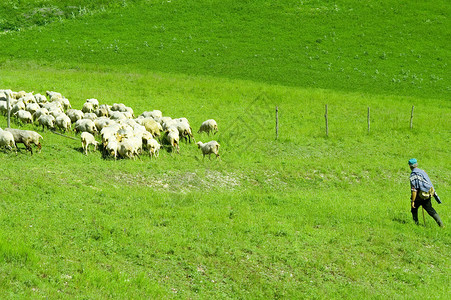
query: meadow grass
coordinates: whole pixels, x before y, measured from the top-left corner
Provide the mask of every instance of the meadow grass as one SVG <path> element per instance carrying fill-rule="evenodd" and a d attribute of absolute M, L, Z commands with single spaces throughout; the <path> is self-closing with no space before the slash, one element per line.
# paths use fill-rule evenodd
<path fill-rule="evenodd" d="M 1 79 L 10 86 L 42 92 L 44 87 L 60 91 L 69 98 L 74 107 L 80 107 L 86 98 L 95 96 L 103 103 L 113 103 L 121 93 L 138 114 L 145 110 L 161 109 L 165 115 L 189 117 L 195 130 L 205 118 L 215 117 L 220 125 L 221 161 L 203 159 L 195 145 L 182 143 L 180 156 L 164 152 L 156 160 L 143 156 L 141 160 L 104 160 L 98 152 L 84 156 L 80 150 L 81 143 L 44 131 L 43 151 L 32 156 L 22 150 L 17 156 L 13 153 L 1 153 L 2 178 L 1 182 L 3 245 L 18 239 L 20 244 L 2 250 L 6 258 L 15 249 L 14 259 L 5 259 L 2 295 L 51 296 L 184 298 L 262 298 L 275 297 L 342 298 L 351 296 L 359 298 L 404 298 L 414 288 L 416 295 L 427 295 L 432 288 L 440 299 L 448 294 L 449 236 L 447 229 L 441 231 L 428 216 L 425 227 L 415 227 L 410 220 L 407 159 L 416 156 L 430 175 L 443 199 L 449 198 L 450 173 L 448 168 L 450 135 L 448 123 L 451 111 L 448 102 L 407 97 L 385 97 L 268 85 L 254 82 L 156 73 L 129 73 L 55 69 L 31 64 L 28 70 L 15 71 L 11 68 L 1 71 Z M 275 141 L 274 122 L 274 105 L 280 103 L 280 138 Z M 373 125 L 369 135 L 366 130 L 366 108 L 369 104 L 373 109 Z M 329 102 L 330 136 L 325 137 L 324 106 Z M 446 203 L 437 207 L 446 225 L 449 221 L 449 207 Z M 410 130 L 410 108 L 415 103 L 414 128 Z M 428 139 L 434 141 L 426 145 L 414 142 Z M 32 124 L 23 128 L 43 131 Z M 0 127 L 5 127 L 6 118 L 0 118 Z M 249 129 L 245 123 L 263 126 Z M 196 140 L 206 138 L 195 133 Z"/>
<path fill-rule="evenodd" d="M 420 2 L 401 4 L 397 1 L 381 1 L 376 4 L 369 2 L 343 1 L 328 2 L 314 1 L 239 1 L 212 1 L 128 1 L 125 7 L 104 9 L 92 14 L 84 14 L 74 18 L 63 18 L 56 22 L 30 30 L 0 35 L 0 43 L 8 46 L 0 48 L 2 60 L 37 60 L 41 64 L 52 64 L 64 63 L 74 68 L 84 63 L 95 64 L 102 68 L 151 70 L 167 73 L 206 75 L 225 78 L 244 79 L 276 84 L 390 95 L 405 95 L 449 99 L 450 94 L 448 62 L 450 58 L 448 29 L 450 8 L 446 1 Z M 85 3 L 87 7 L 101 7 L 102 1 L 78 1 Z M 55 7 L 64 8 L 60 3 L 54 2 Z M 8 13 L 20 15 L 20 10 Z"/>
<path fill-rule="evenodd" d="M 0 298 L 235 298 L 251 299 L 260 298 L 348 298 L 394 299 L 434 297 L 445 300 L 450 292 L 450 229 L 439 229 L 427 215 L 425 226 L 414 226 L 409 210 L 408 158 L 416 157 L 432 179 L 444 203 L 434 206 L 447 226 L 450 222 L 450 126 L 451 109 L 446 62 L 450 56 L 442 36 L 449 7 L 443 3 L 398 5 L 391 1 L 376 4 L 340 1 L 333 4 L 313 1 L 293 2 L 171 1 L 119 1 L 101 10 L 102 1 L 80 1 L 76 5 L 88 7 L 93 12 L 45 25 L 0 35 L 0 63 L 0 88 L 38 92 L 59 91 L 78 109 L 88 97 L 110 104 L 121 102 L 132 107 L 137 115 L 146 110 L 161 109 L 166 116 L 188 118 L 195 132 L 205 119 L 216 118 L 220 132 L 212 138 L 194 133 L 196 140 L 217 139 L 220 143 L 221 160 L 203 158 L 195 145 L 182 143 L 180 156 L 163 151 L 158 159 L 120 160 L 103 159 L 99 152 L 82 155 L 80 142 L 43 131 L 35 125 L 20 126 L 13 119 L 12 126 L 39 131 L 44 137 L 42 152 L 31 155 L 22 148 L 18 155 L 0 150 Z M 279 140 L 275 140 L 275 106 L 279 107 Z M 329 137 L 325 137 L 325 103 L 329 114 Z M 371 107 L 371 132 L 367 132 L 367 107 Z M 410 130 L 410 111 L 415 105 L 413 126 Z M 300 46 L 308 52 L 304 58 L 295 50 Z M 368 75 L 376 67 L 379 73 L 370 80 Z M 0 116 L 0 128 L 6 127 L 6 118 Z M 58 1 L 51 4 L 65 10 Z M 278 47 L 268 43 L 274 37 Z"/>

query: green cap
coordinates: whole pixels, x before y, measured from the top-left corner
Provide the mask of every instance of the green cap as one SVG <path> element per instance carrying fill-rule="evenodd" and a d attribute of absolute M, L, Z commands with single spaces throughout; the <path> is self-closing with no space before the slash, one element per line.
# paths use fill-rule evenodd
<path fill-rule="evenodd" d="M 408 165 L 413 165 L 417 163 L 417 159 L 413 158 L 411 159 L 409 159 L 408 163 L 410 164 Z"/>

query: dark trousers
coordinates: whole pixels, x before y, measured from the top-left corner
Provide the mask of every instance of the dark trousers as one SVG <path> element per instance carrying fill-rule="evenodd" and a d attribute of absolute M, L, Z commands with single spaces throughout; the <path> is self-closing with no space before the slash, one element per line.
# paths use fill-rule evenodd
<path fill-rule="evenodd" d="M 422 199 L 417 195 L 416 200 L 415 198 L 414 204 L 415 208 L 411 208 L 411 211 L 413 219 L 416 224 L 418 224 L 418 210 L 421 205 L 433 219 L 436 221 L 439 226 L 443 226 L 443 224 L 438 214 L 432 206 L 431 199 L 432 198 L 426 199 Z"/>

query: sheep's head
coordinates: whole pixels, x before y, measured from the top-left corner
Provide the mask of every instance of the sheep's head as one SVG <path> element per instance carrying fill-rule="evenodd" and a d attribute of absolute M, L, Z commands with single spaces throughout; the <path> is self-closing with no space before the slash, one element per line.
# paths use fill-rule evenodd
<path fill-rule="evenodd" d="M 201 147 L 203 143 L 200 141 L 196 143 L 198 146 L 199 149 Z"/>

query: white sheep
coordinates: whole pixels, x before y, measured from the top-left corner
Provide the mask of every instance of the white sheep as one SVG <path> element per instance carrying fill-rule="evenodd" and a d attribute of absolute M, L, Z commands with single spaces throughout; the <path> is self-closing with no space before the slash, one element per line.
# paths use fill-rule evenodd
<path fill-rule="evenodd" d="M 147 141 L 147 146 L 149 150 L 149 153 L 150 157 L 158 157 L 159 155 L 159 151 L 161 147 L 157 140 L 156 140 L 152 138 Z"/>
<path fill-rule="evenodd" d="M 170 127 L 166 133 L 167 133 L 165 139 L 166 137 L 166 140 L 170 145 L 172 149 L 172 151 L 175 149 L 177 153 L 180 153 L 179 140 L 179 134 L 178 130 L 174 127 Z"/>
<path fill-rule="evenodd" d="M 128 139 L 124 139 L 118 143 L 117 153 L 122 157 L 125 158 L 131 158 L 135 159 L 135 155 L 134 157 L 135 152 L 135 148 L 131 141 Z"/>
<path fill-rule="evenodd" d="M 55 99 L 59 99 L 63 98 L 62 94 L 57 92 L 51 91 L 46 91 L 46 93 L 49 98 L 49 99 L 51 102 L 57 100 Z"/>
<path fill-rule="evenodd" d="M 97 131 L 97 129 L 93 121 L 88 119 L 83 119 L 76 121 L 74 125 L 74 129 L 76 133 L 83 132 L 88 132 L 94 135 Z"/>
<path fill-rule="evenodd" d="M 80 110 L 73 109 L 69 109 L 66 113 L 69 118 L 70 118 L 72 123 L 74 123 L 81 119 L 83 119 L 84 113 Z"/>
<path fill-rule="evenodd" d="M 88 132 L 82 132 L 81 135 L 81 140 L 84 153 L 87 155 L 89 145 L 94 145 L 94 151 L 96 151 L 97 150 L 98 142 L 97 142 L 92 134 Z"/>
<path fill-rule="evenodd" d="M 117 139 L 113 139 L 107 142 L 105 147 L 104 148 L 105 152 L 109 155 L 113 157 L 114 157 L 115 161 L 117 158 L 117 153 L 119 145 Z"/>
<path fill-rule="evenodd" d="M 48 115 L 49 113 L 49 111 L 45 108 L 39 108 L 33 115 L 33 120 L 35 121 L 42 115 Z"/>
<path fill-rule="evenodd" d="M 185 140 L 185 142 L 189 141 L 191 144 L 191 137 L 194 140 L 191 127 L 187 119 L 185 118 L 181 118 L 179 119 L 175 119 L 176 123 L 176 128 L 178 129 L 180 138 Z"/>
<path fill-rule="evenodd" d="M 16 145 L 14 139 L 14 137 L 12 133 L 7 131 L 3 131 L 0 127 L 0 148 L 7 148 L 12 151 L 14 147 L 16 153 L 17 155 L 17 150 Z"/>
<path fill-rule="evenodd" d="M 95 110 L 99 108 L 99 101 L 96 99 L 94 98 L 90 98 L 92 99 L 88 99 L 87 98 L 86 103 L 92 103 L 93 106 Z"/>
<path fill-rule="evenodd" d="M 7 114 L 8 109 L 7 104 L 8 103 L 4 101 L 0 101 L 0 110 L 1 114 L 6 116 Z"/>
<path fill-rule="evenodd" d="M 26 111 L 30 112 L 33 115 L 39 108 L 40 110 L 40 107 L 38 103 L 33 103 L 35 102 L 26 104 Z"/>
<path fill-rule="evenodd" d="M 215 135 L 218 131 L 218 127 L 216 121 L 212 119 L 211 119 L 204 121 L 201 125 L 199 130 L 198 133 L 206 132 L 209 136 L 211 131 L 212 132 L 213 130 Z"/>
<path fill-rule="evenodd" d="M 47 98 L 45 96 L 38 93 L 39 94 L 35 94 L 34 96 L 37 103 L 43 103 L 47 102 Z"/>
<path fill-rule="evenodd" d="M 44 130 L 44 127 L 46 127 L 49 129 L 54 129 L 55 123 L 55 117 L 54 117 L 51 115 L 41 115 L 37 120 L 39 125 L 41 125 L 43 130 Z"/>
<path fill-rule="evenodd" d="M 59 115 L 58 115 L 55 120 L 56 127 L 58 127 L 61 131 L 65 132 L 66 131 L 70 131 L 71 129 L 71 121 L 69 117 L 65 114 L 63 113 Z"/>
<path fill-rule="evenodd" d="M 203 156 L 204 159 L 205 157 L 205 155 L 209 155 L 210 160 L 211 158 L 211 154 L 215 154 L 217 158 L 220 156 L 218 152 L 219 150 L 220 144 L 216 141 L 212 140 L 214 141 L 206 142 L 208 143 L 197 142 L 198 148 L 201 149 Z"/>
<path fill-rule="evenodd" d="M 32 116 L 30 112 L 25 110 L 20 110 L 15 113 L 14 112 L 14 116 L 18 118 L 20 122 L 27 124 L 28 123 L 33 123 L 33 121 Z"/>
<path fill-rule="evenodd" d="M 87 102 L 86 101 L 83 105 L 82 110 L 83 113 L 91 113 L 95 112 L 95 109 L 93 103 Z"/>
<path fill-rule="evenodd" d="M 11 132 L 14 137 L 14 140 L 17 146 L 18 143 L 23 143 L 28 151 L 30 151 L 32 155 L 33 154 L 32 147 L 31 149 L 31 144 L 32 144 L 36 145 L 38 150 L 40 151 L 42 146 L 41 147 L 40 139 L 44 138 L 36 132 L 27 130 L 23 130 L 8 128 L 6 128 L 5 131 Z"/>

